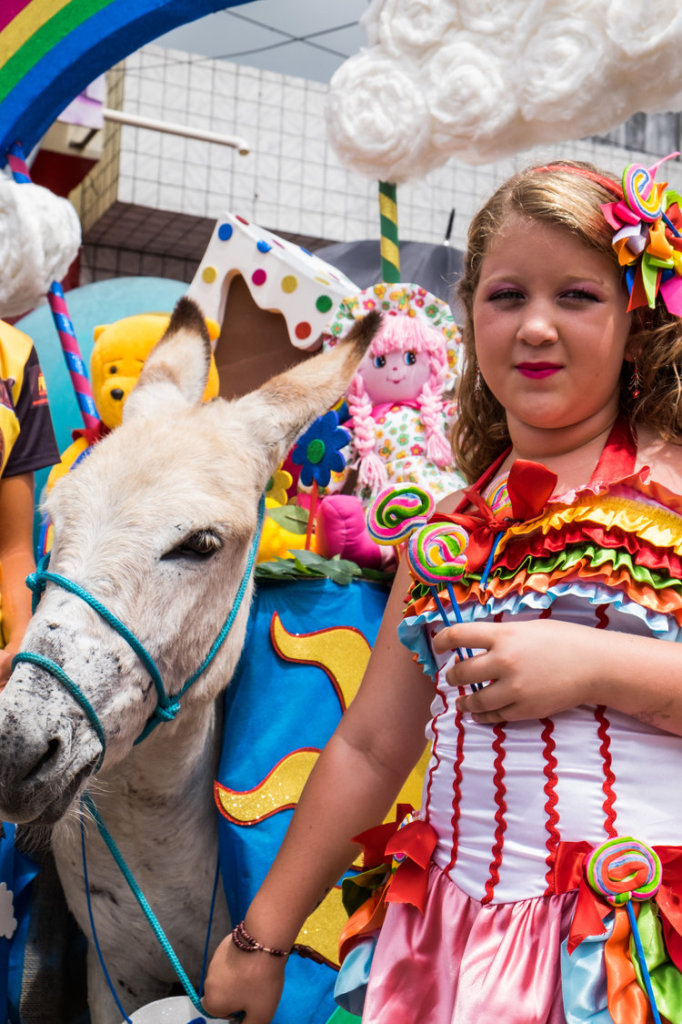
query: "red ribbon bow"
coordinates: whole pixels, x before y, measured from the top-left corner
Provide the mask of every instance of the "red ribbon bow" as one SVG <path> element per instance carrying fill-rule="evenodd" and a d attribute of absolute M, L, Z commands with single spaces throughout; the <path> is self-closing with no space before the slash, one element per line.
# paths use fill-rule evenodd
<path fill-rule="evenodd" d="M 466 550 L 468 572 L 481 571 L 489 555 L 495 536 L 504 531 L 513 523 L 526 521 L 535 518 L 541 513 L 556 487 L 557 475 L 540 463 L 519 459 L 512 464 L 507 481 L 507 489 L 511 505 L 511 517 L 507 508 L 495 512 L 488 506 L 478 490 L 479 485 L 465 491 L 465 498 L 454 513 L 435 513 L 431 518 L 431 522 L 451 522 L 462 526 L 469 535 Z M 462 510 L 472 505 L 474 510 L 466 512 Z M 489 481 L 484 478 L 483 485 Z"/>

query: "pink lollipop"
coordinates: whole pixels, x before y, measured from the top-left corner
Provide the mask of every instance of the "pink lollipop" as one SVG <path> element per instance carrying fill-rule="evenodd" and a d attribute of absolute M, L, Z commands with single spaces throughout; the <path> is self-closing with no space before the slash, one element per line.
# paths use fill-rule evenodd
<path fill-rule="evenodd" d="M 466 574 L 467 560 L 465 552 L 468 541 L 468 533 L 462 526 L 448 522 L 437 522 L 428 524 L 411 534 L 407 551 L 408 563 L 415 577 L 420 581 L 430 586 L 439 611 L 446 626 L 450 625 L 446 610 L 442 604 L 438 592 L 438 587 L 443 585 L 447 588 L 452 608 L 458 623 L 463 621 L 452 583 Z M 468 657 L 474 657 L 470 648 L 466 648 Z M 481 684 L 473 684 L 473 689 L 478 690 Z M 456 648 L 460 659 L 463 657 L 461 650 Z"/>
<path fill-rule="evenodd" d="M 429 524 L 414 532 L 410 537 L 408 547 L 408 562 L 416 578 L 430 586 L 456 581 L 465 574 L 467 567 L 467 559 L 465 553 L 468 537 L 467 531 L 459 525 L 448 522 L 438 522 Z"/>
<path fill-rule="evenodd" d="M 632 899 L 641 901 L 652 898 L 661 886 L 661 862 L 655 851 L 645 844 L 630 837 L 619 837 L 610 840 L 592 850 L 585 860 L 585 874 L 591 887 L 613 905 L 620 905 Z"/>
<path fill-rule="evenodd" d="M 653 224 L 664 212 L 663 205 L 665 190 L 663 186 L 654 182 L 656 172 L 661 164 L 666 160 L 679 154 L 675 153 L 663 158 L 649 168 L 641 164 L 631 164 L 626 167 L 623 173 L 622 184 L 624 197 L 631 210 L 638 215 L 641 220 Z"/>
<path fill-rule="evenodd" d="M 367 513 L 367 524 L 369 533 L 377 543 L 385 545 L 397 545 L 407 538 L 415 530 L 425 523 L 434 510 L 435 504 L 431 494 L 412 484 L 407 484 L 397 487 L 389 486 L 378 494 Z"/>

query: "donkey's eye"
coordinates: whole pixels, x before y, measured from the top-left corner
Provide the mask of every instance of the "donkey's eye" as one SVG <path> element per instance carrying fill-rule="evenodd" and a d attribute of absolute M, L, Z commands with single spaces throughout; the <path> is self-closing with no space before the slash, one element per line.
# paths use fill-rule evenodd
<path fill-rule="evenodd" d="M 164 560 L 186 557 L 200 559 L 208 558 L 222 548 L 223 544 L 219 535 L 212 530 L 207 529 L 196 531 L 183 539 L 182 542 L 163 556 Z"/>

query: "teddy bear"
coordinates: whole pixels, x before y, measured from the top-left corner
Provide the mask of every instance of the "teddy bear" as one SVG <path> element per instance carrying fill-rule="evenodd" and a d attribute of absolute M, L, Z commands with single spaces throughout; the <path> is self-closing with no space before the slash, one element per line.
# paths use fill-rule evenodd
<path fill-rule="evenodd" d="M 126 317 L 109 324 L 96 326 L 93 333 L 94 343 L 90 361 L 91 382 L 94 400 L 100 420 L 96 427 L 73 430 L 73 441 L 61 455 L 60 461 L 51 470 L 46 485 L 47 491 L 89 451 L 92 445 L 120 425 L 126 399 L 137 382 L 146 358 L 164 333 L 170 320 L 170 313 L 144 313 Z M 212 355 L 209 376 L 203 399 L 208 400 L 218 395 L 219 387 L 218 371 Z M 220 325 L 215 321 L 206 319 L 210 339 L 215 342 L 220 332 Z"/>
<path fill-rule="evenodd" d="M 45 486 L 45 493 L 49 492 L 58 480 L 78 464 L 91 451 L 92 446 L 121 424 L 125 401 L 137 382 L 146 358 L 164 333 L 170 320 L 170 313 L 147 313 L 129 316 L 109 324 L 96 326 L 93 333 L 94 343 L 90 361 L 91 382 L 94 400 L 100 419 L 95 427 L 73 430 L 73 442 L 61 453 L 60 460 L 50 471 Z M 52 547 L 52 526 L 48 516 L 43 516 L 37 540 L 37 554 L 43 557 Z M 206 401 L 217 396 L 219 392 L 219 379 L 215 360 L 212 354 L 207 385 L 202 398 Z M 215 341 L 220 333 L 220 324 L 207 318 L 206 323 L 211 342 Z"/>

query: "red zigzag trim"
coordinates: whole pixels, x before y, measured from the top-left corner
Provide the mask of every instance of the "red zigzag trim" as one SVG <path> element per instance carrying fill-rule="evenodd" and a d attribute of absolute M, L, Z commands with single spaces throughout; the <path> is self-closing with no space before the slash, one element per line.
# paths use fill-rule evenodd
<path fill-rule="evenodd" d="M 496 754 L 494 763 L 495 771 L 494 777 L 495 793 L 495 801 L 498 807 L 494 817 L 497 824 L 495 835 L 495 842 L 492 849 L 493 857 L 489 869 L 489 876 L 485 886 L 486 894 L 481 901 L 482 905 L 490 903 L 493 897 L 494 889 L 499 881 L 499 870 L 502 860 L 502 853 L 504 842 L 504 835 L 506 828 L 505 814 L 507 807 L 505 799 L 506 787 L 503 780 L 505 772 L 503 763 L 505 755 L 504 743 L 506 736 L 503 726 L 499 724 L 493 727 L 495 738 L 492 747 Z"/>
<path fill-rule="evenodd" d="M 457 739 L 456 754 L 453 769 L 453 812 L 451 820 L 452 832 L 452 849 L 450 861 L 446 869 L 446 873 L 450 872 L 456 864 L 458 850 L 459 830 L 459 822 L 461 814 L 461 799 L 462 767 L 464 755 L 464 730 L 462 713 L 458 710 L 455 716 L 455 722 L 457 730 Z M 459 687 L 460 696 L 464 696 L 464 688 Z"/>
<path fill-rule="evenodd" d="M 560 838 L 557 826 L 559 818 L 556 808 L 558 801 L 556 793 L 557 780 L 556 771 L 558 762 L 555 755 L 556 745 L 553 735 L 554 724 L 551 718 L 545 718 L 540 721 L 544 728 L 542 733 L 544 766 L 543 770 L 547 780 L 544 786 L 544 791 L 547 797 L 545 805 L 546 818 L 545 827 L 548 834 L 546 845 L 548 852 L 546 859 L 548 869 L 546 875 L 547 888 L 546 895 L 553 893 L 553 869 L 557 848 Z"/>

